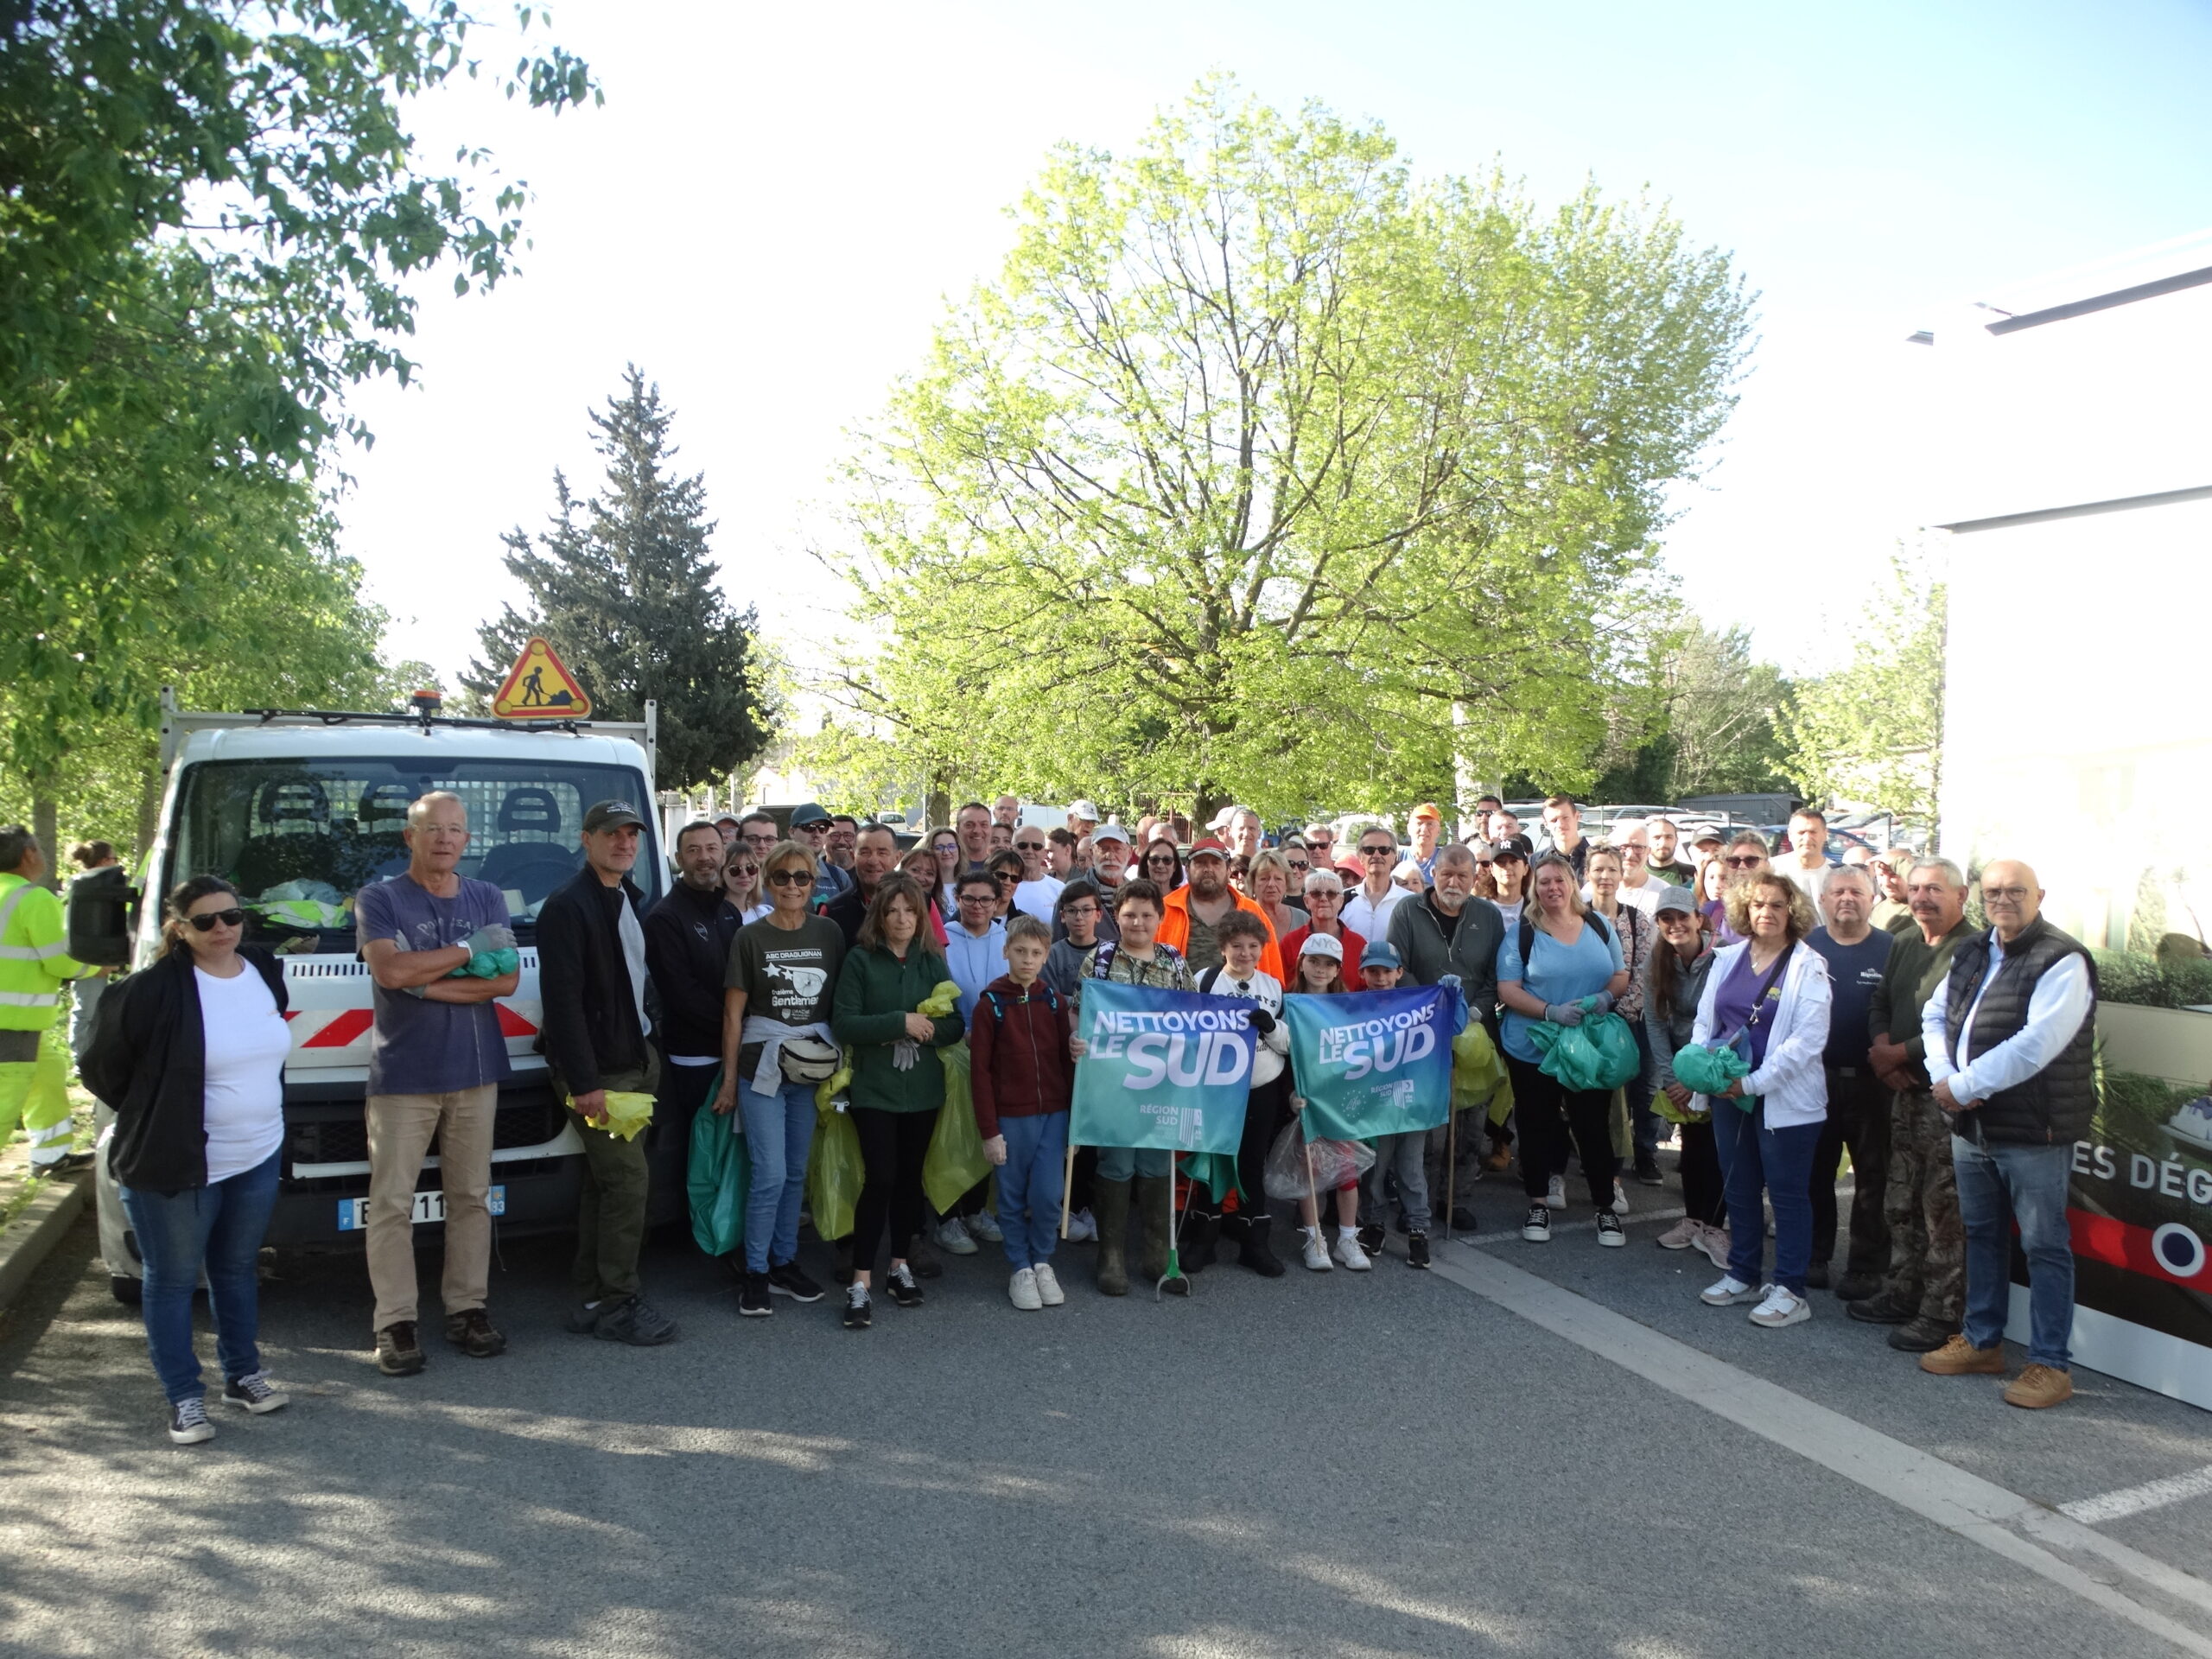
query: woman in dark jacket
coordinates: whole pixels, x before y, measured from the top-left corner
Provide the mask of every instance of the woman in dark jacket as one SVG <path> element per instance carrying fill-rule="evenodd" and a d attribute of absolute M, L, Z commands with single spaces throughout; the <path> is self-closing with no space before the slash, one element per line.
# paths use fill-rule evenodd
<path fill-rule="evenodd" d="M 918 1011 L 950 975 L 926 932 L 927 899 L 912 878 L 893 874 L 880 883 L 851 950 L 840 969 L 830 1024 L 838 1041 L 852 1051 L 849 1112 L 861 1149 L 865 1175 L 855 1211 L 852 1279 L 843 1321 L 849 1329 L 866 1329 L 870 1320 L 869 1292 L 876 1252 L 888 1224 L 891 1257 L 887 1283 L 893 1300 L 906 1308 L 923 1300 L 907 1259 L 908 1246 L 925 1222 L 921 1171 L 945 1095 L 944 1065 L 932 1051 L 958 1043 L 964 1027 L 957 1012 L 934 1019 Z"/>
<path fill-rule="evenodd" d="M 1652 1109 L 1680 1127 L 1680 1170 L 1686 1208 L 1683 1219 L 1656 1241 L 1662 1249 L 1698 1249 L 1725 1271 L 1730 1248 L 1722 1179 L 1715 1144 L 1710 1098 L 1695 1095 L 1677 1081 L 1671 1065 L 1675 1056 L 1691 1041 L 1698 1006 L 1715 956 L 1702 911 L 1691 893 L 1670 888 L 1659 899 L 1653 922 L 1662 940 L 1645 963 L 1643 1018 L 1656 1074 Z"/>
<path fill-rule="evenodd" d="M 89 1088 L 117 1111 L 107 1155 L 143 1263 L 143 1310 L 151 1361 L 170 1404 L 169 1438 L 182 1445 L 212 1439 L 192 1331 L 192 1297 L 204 1267 L 225 1379 L 223 1399 L 256 1414 L 281 1408 L 289 1399 L 266 1378 L 257 1350 L 257 1258 L 277 1192 L 283 1138 L 283 1071 L 289 1049 L 283 965 L 267 950 L 240 949 L 245 917 L 235 888 L 219 876 L 189 879 L 169 894 L 164 955 L 144 970 L 117 982 L 103 998 L 82 1071 Z"/>

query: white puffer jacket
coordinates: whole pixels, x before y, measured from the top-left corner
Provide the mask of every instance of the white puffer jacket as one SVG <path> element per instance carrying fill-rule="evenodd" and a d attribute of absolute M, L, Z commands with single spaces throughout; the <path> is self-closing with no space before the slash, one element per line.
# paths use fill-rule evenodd
<path fill-rule="evenodd" d="M 1283 990 L 1274 976 L 1263 971 L 1255 971 L 1249 981 L 1240 982 L 1230 977 L 1225 968 L 1217 968 L 1198 976 L 1198 986 L 1203 994 L 1255 1001 L 1274 1018 L 1274 1028 L 1260 1039 L 1255 1047 L 1252 1086 L 1256 1089 L 1270 1084 L 1281 1075 L 1287 1063 L 1288 1039 L 1287 1026 L 1283 1022 Z"/>
<path fill-rule="evenodd" d="M 1823 1056 L 1828 1036 L 1832 990 L 1827 963 L 1819 952 L 1800 941 L 1783 976 L 1780 997 L 1768 1038 L 1764 1063 L 1744 1080 L 1744 1091 L 1764 1101 L 1769 1128 L 1785 1128 L 1824 1122 L 1827 1116 L 1826 1082 Z M 1701 1045 L 1715 1036 L 1713 1011 L 1719 990 L 1751 948 L 1745 943 L 1717 950 L 1700 1000 L 1692 1041 Z M 1715 1112 L 1738 1109 L 1734 1102 L 1716 1099 L 1709 1103 Z"/>

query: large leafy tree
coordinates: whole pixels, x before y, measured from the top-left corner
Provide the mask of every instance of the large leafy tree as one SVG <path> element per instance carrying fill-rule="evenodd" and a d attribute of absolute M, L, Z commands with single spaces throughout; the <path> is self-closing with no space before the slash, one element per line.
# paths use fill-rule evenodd
<path fill-rule="evenodd" d="M 505 563 L 526 595 L 523 610 L 510 605 L 479 631 L 483 655 L 461 678 L 469 690 L 490 696 L 532 633 L 546 636 L 580 678 L 599 712 L 608 718 L 639 719 L 648 697 L 658 701 L 660 783 L 683 788 L 722 779 L 751 761 L 765 746 L 763 665 L 754 648 L 755 613 L 734 611 L 721 591 L 709 546 L 715 525 L 706 518 L 703 479 L 671 473 L 673 413 L 634 366 L 626 371 L 624 393 L 589 416 L 607 470 L 605 487 L 588 502 L 579 502 L 557 471 L 551 526 L 534 542 L 519 528 L 507 534 Z"/>
<path fill-rule="evenodd" d="M 1416 184 L 1379 128 L 1351 126 L 1315 105 L 1288 119 L 1213 81 L 1160 120 L 1129 157 L 1064 146 L 1016 211 L 1016 242 L 1001 270 L 956 308 L 855 469 L 851 536 L 826 556 L 854 582 L 854 619 L 876 645 L 828 685 L 872 733 L 935 779 L 976 779 L 1037 794 L 1236 795 L 1271 811 L 1386 802 L 1454 774 L 1533 771 L 1570 786 L 1591 777 L 1609 705 L 1630 691 L 1666 486 L 1691 474 L 1727 413 L 1747 337 L 1747 298 L 1719 253 L 1694 249 L 1663 211 L 1584 195 L 1547 216 L 1497 178 Z"/>
<path fill-rule="evenodd" d="M 1890 580 L 1869 601 L 1851 632 L 1852 653 L 1841 668 L 1799 685 L 1782 721 L 1789 770 L 1809 796 L 1858 801 L 1923 823 L 1935 823 L 1942 770 L 1948 594 L 1941 577 L 1917 556 L 1901 551 L 1892 561 Z"/>
<path fill-rule="evenodd" d="M 488 286 L 507 271 L 520 234 L 521 185 L 496 180 L 486 202 L 483 156 L 467 151 L 452 174 L 421 166 L 402 113 L 408 97 L 479 66 L 466 49 L 473 19 L 454 0 L 22 0 L 0 10 L 0 672 L 10 716 L 0 755 L 48 805 L 71 749 L 118 718 L 150 725 L 159 687 L 178 658 L 251 652 L 256 642 L 219 633 L 225 603 L 266 550 L 284 548 L 305 581 L 318 580 L 320 497 L 309 487 L 345 432 L 344 389 L 367 375 L 410 372 L 398 343 L 412 326 L 414 283 L 445 266 L 460 290 Z M 555 48 L 501 75 L 510 93 L 557 110 L 592 93 L 584 65 Z"/>

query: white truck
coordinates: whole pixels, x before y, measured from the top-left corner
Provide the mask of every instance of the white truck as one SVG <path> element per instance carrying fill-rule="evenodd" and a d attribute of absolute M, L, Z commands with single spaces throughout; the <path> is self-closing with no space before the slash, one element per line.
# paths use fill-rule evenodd
<path fill-rule="evenodd" d="M 598 800 L 628 799 L 648 822 L 633 877 L 651 904 L 665 889 L 665 865 L 654 825 L 655 705 L 641 722 L 492 721 L 443 717 L 426 697 L 410 713 L 363 714 L 315 711 L 183 712 L 165 696 L 161 742 L 165 791 L 132 938 L 133 962 L 143 966 L 160 950 L 160 896 L 187 877 L 212 872 L 235 882 L 249 914 L 247 941 L 273 949 L 284 961 L 293 1048 L 286 1068 L 282 1184 L 267 1242 L 277 1249 L 335 1250 L 360 1248 L 368 1184 L 365 1096 L 372 1014 L 371 976 L 358 955 L 352 902 L 362 885 L 399 874 L 408 863 L 401 833 L 410 803 L 430 790 L 451 791 L 467 804 L 472 836 L 461 872 L 503 889 L 520 946 L 521 974 L 516 994 L 494 1004 L 514 1075 L 500 1090 L 494 1130 L 493 1210 L 508 1234 L 572 1228 L 576 1216 L 582 1150 L 537 1049 L 541 1017 L 533 921 L 544 899 L 582 867 L 580 829 L 585 810 Z M 101 1249 L 118 1300 L 136 1301 L 143 1274 L 106 1160 L 104 1130 L 95 1177 Z M 683 1149 L 648 1129 L 654 1223 L 682 1213 Z M 435 1147 L 418 1185 L 413 1219 L 420 1230 L 442 1226 L 443 1205 Z"/>

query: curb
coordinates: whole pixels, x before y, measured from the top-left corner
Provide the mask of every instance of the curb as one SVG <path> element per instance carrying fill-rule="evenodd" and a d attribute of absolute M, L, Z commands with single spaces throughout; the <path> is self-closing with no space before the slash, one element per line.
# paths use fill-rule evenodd
<path fill-rule="evenodd" d="M 89 1171 L 76 1173 L 40 1192 L 0 1234 L 0 1309 L 10 1304 L 65 1235 L 86 1205 L 91 1182 Z"/>

